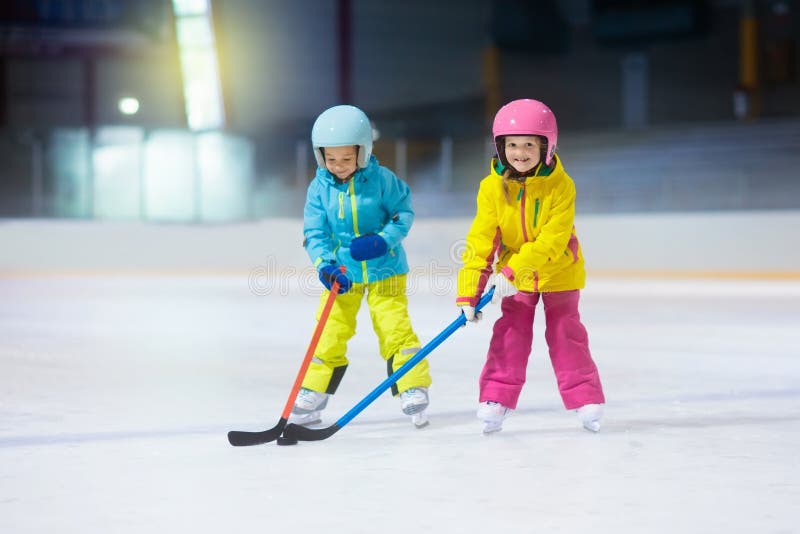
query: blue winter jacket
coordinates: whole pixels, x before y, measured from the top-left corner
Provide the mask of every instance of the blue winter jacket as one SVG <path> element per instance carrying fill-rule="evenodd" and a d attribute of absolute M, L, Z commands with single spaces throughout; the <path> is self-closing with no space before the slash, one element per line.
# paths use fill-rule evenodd
<path fill-rule="evenodd" d="M 377 159 L 373 154 L 366 168 L 359 169 L 348 183 L 341 183 L 326 169 L 319 167 L 308 189 L 304 212 L 304 246 L 315 267 L 320 268 L 323 262 L 335 262 L 346 267 L 347 276 L 355 283 L 373 282 L 408 272 L 407 258 L 400 241 L 408 234 L 414 218 L 409 187 L 390 170 L 380 165 Z M 353 239 L 367 234 L 378 234 L 386 240 L 389 249 L 385 255 L 368 261 L 358 262 L 351 257 L 349 246 Z"/>

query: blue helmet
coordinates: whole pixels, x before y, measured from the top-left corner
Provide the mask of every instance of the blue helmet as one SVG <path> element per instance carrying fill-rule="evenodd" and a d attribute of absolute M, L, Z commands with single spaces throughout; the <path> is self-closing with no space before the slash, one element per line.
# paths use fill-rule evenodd
<path fill-rule="evenodd" d="M 369 161 L 372 151 L 373 142 L 372 129 L 369 119 L 363 111 L 356 107 L 348 105 L 338 105 L 325 110 L 316 120 L 312 128 L 311 136 L 313 149 L 319 167 L 325 168 L 325 162 L 322 147 L 336 147 L 357 145 L 359 147 L 357 159 L 357 163 L 360 168 L 365 168 Z"/>

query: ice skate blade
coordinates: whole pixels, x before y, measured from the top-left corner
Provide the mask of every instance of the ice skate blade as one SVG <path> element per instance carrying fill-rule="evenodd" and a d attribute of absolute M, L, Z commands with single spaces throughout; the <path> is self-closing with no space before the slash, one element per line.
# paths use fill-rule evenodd
<path fill-rule="evenodd" d="M 427 416 L 424 412 L 420 412 L 413 415 L 412 418 L 412 422 L 416 429 L 421 429 L 427 427 L 430 423 Z"/>
<path fill-rule="evenodd" d="M 600 429 L 600 424 L 596 421 L 591 421 L 593 422 L 589 422 L 583 423 L 583 425 L 584 429 L 590 432 L 594 433 L 598 433 Z"/>
<path fill-rule="evenodd" d="M 319 425 L 322 421 L 321 416 L 317 416 L 309 420 L 305 420 L 301 417 L 294 418 L 292 417 L 289 418 L 288 422 L 300 426 L 308 427 L 314 425 Z"/>
<path fill-rule="evenodd" d="M 500 425 L 489 423 L 485 423 L 481 433 L 484 435 L 489 435 L 494 434 L 502 430 L 502 426 Z"/>

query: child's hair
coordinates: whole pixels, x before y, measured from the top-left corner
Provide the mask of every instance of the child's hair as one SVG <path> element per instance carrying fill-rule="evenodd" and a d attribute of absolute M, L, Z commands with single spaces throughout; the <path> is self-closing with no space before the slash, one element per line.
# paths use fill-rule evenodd
<path fill-rule="evenodd" d="M 326 147 L 319 147 L 319 150 L 324 160 L 326 153 L 325 151 Z M 359 145 L 351 145 L 355 148 L 357 157 L 360 152 L 362 147 Z M 345 146 L 349 146 L 347 145 L 342 145 Z"/>
<path fill-rule="evenodd" d="M 508 181 L 511 175 L 511 171 L 508 167 L 503 170 L 502 175 L 502 187 L 505 199 L 507 204 L 511 204 L 510 192 L 509 191 Z"/>

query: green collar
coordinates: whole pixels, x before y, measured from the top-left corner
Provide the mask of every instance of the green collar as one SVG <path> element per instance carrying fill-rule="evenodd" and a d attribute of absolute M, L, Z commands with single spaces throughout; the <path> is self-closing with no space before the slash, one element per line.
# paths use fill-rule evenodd
<path fill-rule="evenodd" d="M 532 176 L 549 176 L 552 172 L 554 168 L 546 165 L 540 161 L 534 169 L 532 174 L 525 175 L 525 178 Z M 502 175 L 506 168 L 499 160 L 495 160 L 495 170 L 497 174 Z"/>

